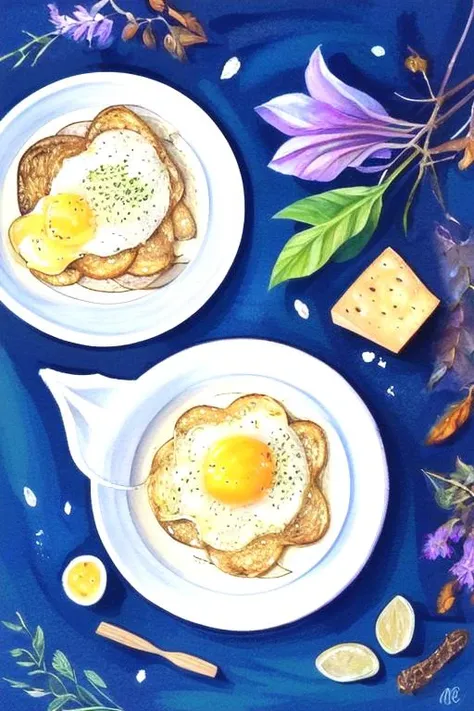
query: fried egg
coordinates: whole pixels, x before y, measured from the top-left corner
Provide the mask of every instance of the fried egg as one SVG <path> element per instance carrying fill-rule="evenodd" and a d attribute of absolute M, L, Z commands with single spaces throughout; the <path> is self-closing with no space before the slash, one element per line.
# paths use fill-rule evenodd
<path fill-rule="evenodd" d="M 169 209 L 170 195 L 169 173 L 152 146 L 140 133 L 129 130 L 109 130 L 98 135 L 84 152 L 65 160 L 53 181 L 49 195 L 39 200 L 33 211 L 12 222 L 9 235 L 13 248 L 26 262 L 28 267 L 46 274 L 59 274 L 73 261 L 86 254 L 107 257 L 145 242 L 160 224 Z"/>
<path fill-rule="evenodd" d="M 223 551 L 240 550 L 259 535 L 282 532 L 300 511 L 310 479 L 309 470 L 304 450 L 299 438 L 289 425 L 285 415 L 269 416 L 268 411 L 261 409 L 230 418 L 218 424 L 205 423 L 189 430 L 185 436 L 175 435 L 175 466 L 168 467 L 157 480 L 154 492 L 160 511 L 160 519 L 167 520 L 188 519 L 195 524 L 202 542 Z"/>

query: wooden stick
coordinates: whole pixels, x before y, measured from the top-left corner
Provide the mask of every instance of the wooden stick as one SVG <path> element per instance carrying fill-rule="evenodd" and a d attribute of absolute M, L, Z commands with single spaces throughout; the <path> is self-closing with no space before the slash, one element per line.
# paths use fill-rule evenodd
<path fill-rule="evenodd" d="M 219 670 L 217 666 L 193 655 L 177 652 L 168 652 L 157 647 L 146 640 L 128 631 L 105 622 L 101 622 L 96 630 L 96 634 L 133 649 L 157 655 L 168 660 L 175 665 L 179 667 L 208 677 L 215 678 Z"/>

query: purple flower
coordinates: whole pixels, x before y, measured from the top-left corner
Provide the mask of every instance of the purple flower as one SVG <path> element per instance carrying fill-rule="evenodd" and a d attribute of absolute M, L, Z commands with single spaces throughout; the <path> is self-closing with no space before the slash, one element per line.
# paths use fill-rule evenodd
<path fill-rule="evenodd" d="M 84 7 L 80 5 L 76 5 L 72 14 L 73 16 L 59 14 L 59 10 L 55 4 L 49 4 L 50 20 L 55 27 L 58 34 L 60 34 L 76 41 L 80 41 L 84 39 L 91 45 L 94 39 L 97 48 L 105 48 L 109 43 L 113 26 L 113 21 L 105 17 L 99 12 L 92 14 Z"/>
<path fill-rule="evenodd" d="M 450 558 L 453 552 L 452 548 L 448 542 L 450 537 L 451 531 L 450 527 L 446 526 L 441 526 L 432 534 L 428 534 L 425 541 L 422 552 L 423 557 L 429 560 L 435 560 L 439 557 L 446 558 Z"/>
<path fill-rule="evenodd" d="M 452 528 L 452 529 L 449 535 L 449 540 L 454 543 L 458 543 L 465 534 L 465 530 L 463 525 L 461 524 L 455 524 Z"/>
<path fill-rule="evenodd" d="M 306 179 L 326 182 L 336 178 L 347 166 L 367 171 L 380 170 L 387 166 L 361 166 L 368 159 L 389 159 L 392 150 L 403 148 L 413 136 L 416 125 L 392 118 L 378 102 L 365 93 L 345 84 L 330 72 L 318 47 L 312 54 L 305 74 L 306 84 L 309 94 L 296 93 L 279 96 L 255 108 L 256 112 L 267 122 L 291 138 L 282 145 L 269 165 L 273 170 Z"/>
<path fill-rule="evenodd" d="M 463 548 L 463 556 L 457 563 L 452 566 L 451 572 L 457 579 L 460 585 L 466 585 L 470 590 L 474 589 L 474 540 L 473 536 L 466 539 Z"/>

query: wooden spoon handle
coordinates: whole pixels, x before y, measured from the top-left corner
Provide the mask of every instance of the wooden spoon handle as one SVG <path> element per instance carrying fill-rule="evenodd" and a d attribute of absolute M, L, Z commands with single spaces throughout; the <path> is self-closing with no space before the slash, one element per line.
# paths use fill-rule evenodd
<path fill-rule="evenodd" d="M 141 651 L 161 655 L 163 651 L 158 648 L 146 640 L 126 630 L 105 622 L 101 622 L 96 630 L 96 634 L 128 647 Z"/>
<path fill-rule="evenodd" d="M 105 622 L 101 622 L 97 628 L 96 633 L 101 636 L 128 647 L 138 650 L 158 655 L 166 659 L 175 665 L 182 668 L 196 673 L 214 678 L 218 672 L 217 666 L 195 656 L 184 653 L 176 652 L 167 652 L 157 647 L 146 640 L 128 631 Z"/>
<path fill-rule="evenodd" d="M 219 670 L 217 666 L 198 657 L 189 654 L 177 652 L 166 652 L 161 656 L 164 656 L 175 665 L 182 668 L 208 677 L 215 678 Z"/>

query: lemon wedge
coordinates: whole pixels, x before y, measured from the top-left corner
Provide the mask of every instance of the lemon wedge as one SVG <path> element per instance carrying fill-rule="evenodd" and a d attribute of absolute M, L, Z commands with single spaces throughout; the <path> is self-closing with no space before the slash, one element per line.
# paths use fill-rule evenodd
<path fill-rule="evenodd" d="M 376 622 L 376 626 L 375 630 L 377 639 L 383 650 L 389 654 L 396 654 L 406 649 L 413 639 L 415 624 L 415 615 L 412 605 L 403 597 L 397 594 L 381 612 Z"/>
<path fill-rule="evenodd" d="M 343 683 L 362 680 L 374 676 L 379 670 L 379 660 L 373 651 L 364 645 L 357 643 L 344 643 L 332 647 L 326 650 L 319 655 L 315 662 L 316 667 L 319 672 L 331 680 Z"/>

